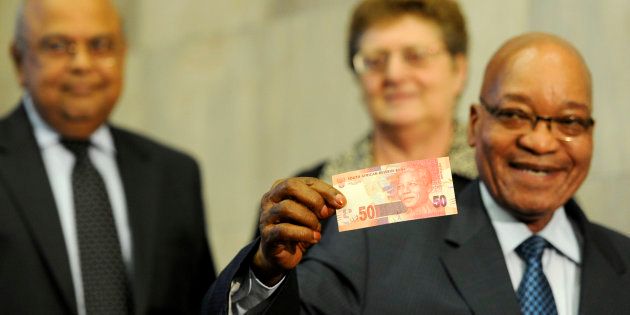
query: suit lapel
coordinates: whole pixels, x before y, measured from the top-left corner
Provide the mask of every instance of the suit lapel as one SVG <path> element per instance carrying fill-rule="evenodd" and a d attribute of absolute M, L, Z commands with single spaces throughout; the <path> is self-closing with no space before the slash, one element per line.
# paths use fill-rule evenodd
<path fill-rule="evenodd" d="M 152 210 L 157 209 L 160 192 L 158 188 L 159 179 L 158 172 L 153 165 L 149 154 L 127 134 L 120 130 L 112 127 L 112 131 L 117 153 L 117 161 L 126 199 L 130 228 L 132 232 L 133 256 L 133 263 L 132 288 L 134 303 L 136 307 L 136 313 L 146 313 L 153 280 L 152 274 L 157 257 L 155 258 L 157 234 L 157 215 Z"/>
<path fill-rule="evenodd" d="M 21 215 L 32 236 L 35 245 L 41 253 L 44 265 L 49 269 L 53 281 L 58 288 L 69 309 L 76 313 L 76 303 L 65 242 L 63 236 L 57 209 L 42 158 L 24 107 L 22 105 L 5 120 L 0 133 L 0 179 L 7 188 L 17 210 Z"/>
<path fill-rule="evenodd" d="M 627 298 L 627 288 L 624 284 L 620 282 L 621 272 L 613 267 L 608 260 L 596 246 L 592 244 L 585 243 L 582 269 L 581 276 L 579 314 L 612 314 L 616 312 L 608 312 L 604 310 L 619 302 L 617 298 L 622 299 Z"/>
<path fill-rule="evenodd" d="M 462 295 L 474 313 L 479 314 L 519 314 L 519 308 L 502 252 L 495 233 L 481 201 L 478 180 L 470 184 L 458 197 L 459 213 L 453 220 L 446 235 L 446 242 L 450 245 L 441 257 L 443 263 L 455 286 Z"/>
<path fill-rule="evenodd" d="M 627 299 L 627 285 L 621 281 L 622 276 L 628 272 L 628 267 L 624 263 L 607 235 L 594 227 L 588 220 L 577 204 L 571 199 L 565 206 L 568 215 L 577 225 L 583 237 L 582 257 L 579 314 L 590 314 L 619 313 L 619 303 Z"/>

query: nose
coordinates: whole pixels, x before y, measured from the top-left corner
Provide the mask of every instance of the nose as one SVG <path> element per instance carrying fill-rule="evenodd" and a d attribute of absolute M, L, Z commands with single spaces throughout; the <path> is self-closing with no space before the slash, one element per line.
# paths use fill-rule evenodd
<path fill-rule="evenodd" d="M 526 150 L 534 154 L 539 155 L 550 154 L 558 150 L 560 144 L 558 139 L 554 135 L 551 128 L 551 120 L 542 117 L 539 117 L 534 125 L 532 130 L 520 136 L 518 140 L 519 145 Z"/>
<path fill-rule="evenodd" d="M 550 117 L 536 116 L 534 121 L 532 129 L 536 129 L 537 125 L 540 123 L 546 125 L 548 130 L 551 131 L 553 118 Z"/>
<path fill-rule="evenodd" d="M 406 193 L 410 192 L 410 188 L 409 185 L 405 185 L 407 184 L 403 185 L 401 191 L 405 193 Z"/>
<path fill-rule="evenodd" d="M 402 79 L 407 75 L 409 68 L 403 58 L 398 54 L 391 54 L 387 62 L 387 65 L 385 71 L 385 77 L 388 82 L 396 82 Z"/>
<path fill-rule="evenodd" d="M 94 59 L 91 53 L 88 48 L 84 45 L 77 45 L 71 57 L 71 67 L 74 72 L 82 72 L 90 70 L 94 64 Z"/>

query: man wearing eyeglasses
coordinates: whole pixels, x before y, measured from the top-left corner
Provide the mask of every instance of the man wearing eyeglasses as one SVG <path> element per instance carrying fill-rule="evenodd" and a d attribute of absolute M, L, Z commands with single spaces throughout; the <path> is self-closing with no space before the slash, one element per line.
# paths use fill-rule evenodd
<path fill-rule="evenodd" d="M 109 124 L 107 120 L 121 93 L 126 46 L 119 15 L 109 0 L 74 1 L 70 0 L 30 0 L 23 3 L 18 13 L 15 36 L 11 52 L 24 93 L 19 106 L 0 123 L 0 312 L 10 314 L 198 314 L 205 289 L 214 279 L 214 271 L 206 237 L 198 166 L 191 157 Z"/>
<path fill-rule="evenodd" d="M 630 311 L 630 238 L 588 221 L 581 209 L 571 198 L 587 176 L 593 149 L 593 133 L 591 75 L 580 54 L 565 40 L 549 34 L 532 33 L 513 38 L 498 50 L 487 67 L 481 92 L 481 104 L 471 106 L 468 143 L 476 148 L 476 160 L 480 175 L 479 180 L 471 182 L 458 196 L 459 214 L 452 216 L 393 224 L 363 230 L 339 233 L 334 220 L 322 230 L 319 221 L 332 215 L 347 202 L 337 190 L 321 181 L 310 178 L 294 178 L 276 182 L 262 200 L 260 240 L 243 249 L 215 282 L 206 301 L 206 310 L 212 314 L 224 312 L 241 313 L 247 310 L 257 313 L 299 312 L 325 314 L 621 314 Z"/>

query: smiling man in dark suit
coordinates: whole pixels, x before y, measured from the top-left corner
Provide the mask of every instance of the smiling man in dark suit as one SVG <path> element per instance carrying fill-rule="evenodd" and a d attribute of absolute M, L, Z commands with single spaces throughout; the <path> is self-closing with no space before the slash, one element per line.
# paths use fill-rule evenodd
<path fill-rule="evenodd" d="M 620 314 L 630 311 L 630 238 L 589 221 L 572 197 L 587 176 L 593 150 L 593 133 L 591 75 L 582 57 L 570 43 L 553 35 L 533 33 L 514 37 L 498 50 L 487 66 L 479 104 L 471 106 L 468 141 L 475 149 L 480 178 L 467 186 L 457 197 L 459 214 L 452 216 L 393 224 L 339 234 L 335 219 L 321 231 L 320 220 L 330 217 L 345 204 L 344 196 L 328 184 L 313 178 L 295 178 L 278 181 L 262 199 L 260 222 L 261 238 L 243 249 L 219 277 L 209 292 L 205 305 L 208 313 L 270 313 L 357 314 Z"/>
<path fill-rule="evenodd" d="M 205 231 L 199 168 L 191 157 L 109 124 L 107 120 L 121 93 L 126 45 L 118 12 L 109 0 L 74 1 L 70 0 L 28 0 L 23 3 L 18 14 L 15 36 L 11 52 L 24 93 L 19 106 L 0 122 L 0 307 L 6 314 L 158 314 L 198 314 L 204 291 L 215 276 Z"/>

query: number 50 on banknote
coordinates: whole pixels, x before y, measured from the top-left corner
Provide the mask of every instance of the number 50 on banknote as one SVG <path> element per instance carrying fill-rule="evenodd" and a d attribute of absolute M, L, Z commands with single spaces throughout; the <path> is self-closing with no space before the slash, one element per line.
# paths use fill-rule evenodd
<path fill-rule="evenodd" d="M 434 159 L 419 160 L 379 166 L 335 175 L 332 178 L 333 186 L 342 192 L 347 200 L 347 205 L 343 208 L 336 211 L 339 232 L 411 220 L 457 214 L 457 209 L 449 159 L 448 156 Z"/>

